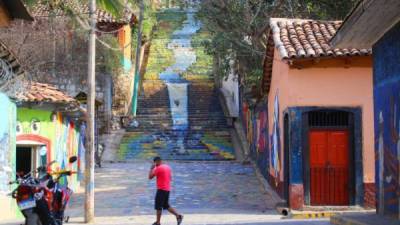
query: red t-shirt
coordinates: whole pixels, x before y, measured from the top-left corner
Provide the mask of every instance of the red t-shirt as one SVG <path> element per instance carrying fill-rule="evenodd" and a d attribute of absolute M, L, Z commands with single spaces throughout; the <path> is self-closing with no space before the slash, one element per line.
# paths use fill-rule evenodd
<path fill-rule="evenodd" d="M 161 164 L 153 169 L 153 173 L 157 178 L 157 189 L 168 191 L 170 191 L 171 187 L 170 186 L 172 176 L 171 173 L 171 169 L 168 165 L 164 164 Z"/>

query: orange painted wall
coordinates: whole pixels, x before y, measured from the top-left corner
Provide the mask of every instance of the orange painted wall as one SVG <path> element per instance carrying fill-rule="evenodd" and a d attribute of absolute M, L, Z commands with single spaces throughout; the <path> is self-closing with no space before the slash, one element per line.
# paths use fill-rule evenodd
<path fill-rule="evenodd" d="M 363 140 L 363 163 L 364 167 L 363 171 L 365 183 L 373 183 L 375 174 L 374 163 L 374 135 L 373 112 L 373 92 L 372 65 L 369 67 L 351 67 L 347 68 L 338 66 L 334 67 L 319 67 L 319 66 L 301 69 L 292 68 L 285 62 L 279 59 L 279 54 L 275 49 L 273 68 L 273 72 L 270 92 L 268 97 L 269 121 L 269 134 L 272 134 L 273 124 L 274 102 L 276 93 L 279 93 L 280 120 L 281 134 L 281 148 L 280 157 L 281 163 L 283 158 L 283 113 L 288 107 L 301 106 L 335 107 L 360 107 L 362 111 L 363 126 L 362 130 Z M 283 181 L 283 172 L 280 168 L 280 180 Z M 274 168 L 270 168 L 271 176 Z"/>
<path fill-rule="evenodd" d="M 0 27 L 5 27 L 9 25 L 11 20 L 11 18 L 3 2 L 1 0 L 0 5 Z"/>

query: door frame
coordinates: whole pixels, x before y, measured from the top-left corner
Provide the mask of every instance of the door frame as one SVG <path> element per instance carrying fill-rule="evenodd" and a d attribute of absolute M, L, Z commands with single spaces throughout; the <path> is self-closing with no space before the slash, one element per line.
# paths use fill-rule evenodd
<path fill-rule="evenodd" d="M 283 120 L 284 124 L 283 135 L 284 143 L 283 147 L 284 153 L 284 160 L 283 164 L 284 168 L 284 177 L 283 192 L 284 200 L 286 200 L 287 207 L 288 206 L 290 206 L 290 195 L 289 191 L 290 187 L 290 140 L 290 121 L 289 114 L 284 112 L 284 116 Z"/>
<path fill-rule="evenodd" d="M 47 152 L 47 162 L 50 162 L 52 157 L 51 155 L 52 149 L 52 147 L 50 139 L 43 137 L 39 135 L 31 134 L 21 134 L 16 136 L 16 144 L 19 145 L 30 145 L 37 146 L 39 145 L 46 146 Z"/>
<path fill-rule="evenodd" d="M 362 136 L 356 138 L 356 133 L 361 133 L 362 124 L 361 122 L 357 123 L 356 122 L 357 113 L 352 111 L 347 108 L 319 108 L 315 107 L 302 113 L 302 123 L 303 127 L 302 131 L 303 149 L 303 171 L 304 193 L 304 201 L 305 205 L 311 205 L 310 188 L 310 153 L 309 132 L 314 129 L 332 130 L 345 129 L 349 131 L 349 173 L 349 205 L 353 205 L 361 203 L 358 195 L 360 195 L 363 197 L 363 190 L 356 190 L 359 185 L 355 185 L 360 182 L 355 178 L 360 178 L 362 183 L 363 177 L 357 177 L 361 168 L 361 173 L 362 175 L 362 145 L 361 149 L 357 149 L 355 143 L 362 143 L 361 138 Z M 308 116 L 310 112 L 336 112 L 338 111 L 347 112 L 349 117 L 349 126 L 331 126 L 314 128 L 309 126 L 308 120 Z M 356 164 L 359 159 L 361 159 L 361 167 Z M 361 117 L 361 114 L 358 115 Z"/>

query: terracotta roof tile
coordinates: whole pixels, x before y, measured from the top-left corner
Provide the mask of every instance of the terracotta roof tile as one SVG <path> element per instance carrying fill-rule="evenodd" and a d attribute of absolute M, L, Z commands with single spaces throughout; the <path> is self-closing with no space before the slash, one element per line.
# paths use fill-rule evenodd
<path fill-rule="evenodd" d="M 32 10 L 32 15 L 35 17 L 47 17 L 51 15 L 58 16 L 68 16 L 68 10 L 75 12 L 73 13 L 85 14 L 89 15 L 89 6 L 86 4 L 82 4 L 77 1 L 69 0 L 65 0 L 64 3 L 67 10 L 61 10 L 62 5 L 57 9 L 52 9 L 48 3 L 40 3 L 35 5 Z M 97 8 L 96 12 L 97 16 L 97 23 L 108 23 L 127 24 L 131 24 L 135 23 L 136 19 L 135 14 L 127 12 L 122 18 L 115 18 L 112 14 L 105 11 Z"/>
<path fill-rule="evenodd" d="M 372 53 L 371 49 L 366 49 L 346 48 L 340 49 L 331 47 L 329 43 L 343 22 L 339 21 L 321 21 L 297 19 L 275 18 L 270 18 L 270 29 L 269 29 L 266 53 L 264 61 L 264 72 L 262 84 L 262 89 L 265 94 L 269 92 L 272 76 L 272 68 L 275 48 L 276 48 L 281 59 L 293 60 L 302 59 L 313 59 L 323 57 L 341 57 L 364 56 L 371 55 Z"/>
<path fill-rule="evenodd" d="M 79 107 L 79 102 L 75 99 L 59 90 L 55 87 L 49 84 L 40 83 L 36 82 L 30 82 L 30 83 L 26 90 L 17 94 L 16 98 L 18 101 L 25 102 L 42 102 L 60 104 L 69 104 L 74 106 Z"/>
<path fill-rule="evenodd" d="M 356 56 L 363 55 L 371 55 L 371 49 L 357 49 L 353 48 L 349 49 L 334 49 L 328 44 L 342 23 L 341 21 L 321 21 L 297 19 L 271 18 L 270 25 L 272 31 L 272 35 L 275 45 L 278 49 L 283 59 L 311 58 L 326 57 Z"/>

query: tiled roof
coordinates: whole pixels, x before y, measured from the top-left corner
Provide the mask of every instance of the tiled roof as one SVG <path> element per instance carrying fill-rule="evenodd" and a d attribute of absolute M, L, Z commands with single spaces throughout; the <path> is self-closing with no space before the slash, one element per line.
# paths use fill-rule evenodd
<path fill-rule="evenodd" d="M 64 3 L 65 11 L 60 8 L 64 6 L 59 6 L 59 8 L 52 9 L 48 3 L 40 3 L 35 5 L 32 10 L 33 17 L 49 17 L 50 15 L 55 16 L 69 16 L 68 11 L 82 15 L 89 15 L 89 7 L 87 4 L 83 4 L 77 3 L 81 0 L 76 1 L 72 0 L 65 0 Z M 127 24 L 131 24 L 135 23 L 136 19 L 135 14 L 126 12 L 123 18 L 117 18 L 112 15 L 106 11 L 97 8 L 96 12 L 97 16 L 97 23 L 108 23 Z"/>
<path fill-rule="evenodd" d="M 273 40 L 276 48 L 278 49 L 282 59 L 314 58 L 325 57 L 337 57 L 350 56 L 369 55 L 372 53 L 370 49 L 366 49 L 344 48 L 340 49 L 331 47 L 329 43 L 342 23 L 341 21 L 322 21 L 297 19 L 275 18 L 270 18 L 270 27 L 272 31 Z"/>
<path fill-rule="evenodd" d="M 59 90 L 55 87 L 49 84 L 40 83 L 36 82 L 30 82 L 29 86 L 23 91 L 17 94 L 16 98 L 18 101 L 25 102 L 41 102 L 59 104 L 66 104 L 78 107 L 79 105 L 78 101 Z"/>
<path fill-rule="evenodd" d="M 272 76 L 272 68 L 275 48 L 278 50 L 280 59 L 295 61 L 295 60 L 308 59 L 343 57 L 368 56 L 372 54 L 371 49 L 340 48 L 332 48 L 329 43 L 342 23 L 341 21 L 322 21 L 299 19 L 275 18 L 271 18 L 269 33 L 267 34 L 268 38 L 264 63 L 264 70 L 262 84 L 262 89 L 263 93 L 269 93 Z"/>

